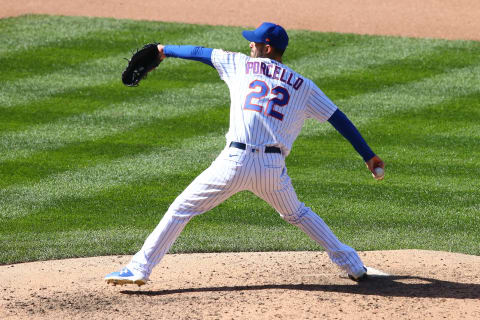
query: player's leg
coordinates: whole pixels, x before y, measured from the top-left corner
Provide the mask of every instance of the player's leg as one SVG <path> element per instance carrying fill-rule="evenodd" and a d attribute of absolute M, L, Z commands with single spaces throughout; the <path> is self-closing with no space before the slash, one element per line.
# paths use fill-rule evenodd
<path fill-rule="evenodd" d="M 333 262 L 346 272 L 356 277 L 361 275 L 365 272 L 363 263 L 354 249 L 340 241 L 322 219 L 314 212 L 299 201 L 285 167 L 278 159 L 270 160 L 267 158 L 266 162 L 257 164 L 257 178 L 256 189 L 252 191 L 271 205 L 280 215 L 283 219 L 292 224 L 297 226 L 305 232 L 311 238 L 325 248 L 326 251 Z"/>
<path fill-rule="evenodd" d="M 168 251 L 188 222 L 196 215 L 202 214 L 218 205 L 234 194 L 244 189 L 243 186 L 244 181 L 243 174 L 246 165 L 241 160 L 232 160 L 233 158 L 226 158 L 223 152 L 211 166 L 202 173 L 181 193 L 171 205 L 158 225 L 147 238 L 142 247 L 132 258 L 126 268 L 138 278 L 148 279 L 148 277 L 154 268 Z"/>
<path fill-rule="evenodd" d="M 300 208 L 295 213 L 286 215 L 281 215 L 283 219 L 290 223 L 299 227 L 314 240 L 325 248 L 331 260 L 347 273 L 352 275 L 355 277 L 360 277 L 365 271 L 364 265 L 357 253 L 354 249 L 340 241 L 335 235 L 324 221 L 313 211 L 302 203 Z"/>

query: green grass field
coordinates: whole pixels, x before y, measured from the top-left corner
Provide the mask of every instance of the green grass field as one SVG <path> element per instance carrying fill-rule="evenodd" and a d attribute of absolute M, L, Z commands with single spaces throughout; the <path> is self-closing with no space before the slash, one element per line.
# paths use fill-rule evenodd
<path fill-rule="evenodd" d="M 171 59 L 166 61 L 137 88 L 124 87 L 119 78 L 133 50 L 153 41 L 169 44 L 193 44 L 249 53 L 248 42 L 242 38 L 239 28 L 122 20 L 42 16 L 24 16 L 0 20 L 0 264 L 59 258 L 134 253 L 157 224 L 172 201 L 216 156 L 225 144 L 224 135 L 228 128 L 229 92 L 216 71 L 201 63 Z M 343 241 L 360 250 L 417 248 L 480 254 L 480 42 L 435 40 L 292 31 L 284 62 L 313 80 L 354 122 L 372 147 L 386 161 L 386 179 L 380 182 L 373 179 L 352 147 L 327 123 L 307 122 L 287 161 L 289 172 L 300 199 L 320 215 Z M 171 252 L 322 250 L 299 230 L 283 221 L 266 203 L 247 192 L 238 194 L 213 210 L 192 220 L 173 247 Z"/>

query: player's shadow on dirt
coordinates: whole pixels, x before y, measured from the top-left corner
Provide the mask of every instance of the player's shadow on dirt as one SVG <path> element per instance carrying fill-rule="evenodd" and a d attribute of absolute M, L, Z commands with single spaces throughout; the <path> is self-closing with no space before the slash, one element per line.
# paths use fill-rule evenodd
<path fill-rule="evenodd" d="M 380 277 L 371 278 L 364 282 L 347 284 L 274 284 L 243 286 L 231 286 L 211 287 L 195 288 L 173 289 L 157 291 L 121 291 L 122 294 L 152 296 L 158 296 L 174 294 L 204 292 L 232 292 L 237 291 L 270 290 L 274 289 L 287 290 L 316 291 L 335 292 L 354 294 L 400 297 L 444 298 L 469 299 L 480 299 L 480 285 L 452 282 L 413 276 L 384 276 Z"/>

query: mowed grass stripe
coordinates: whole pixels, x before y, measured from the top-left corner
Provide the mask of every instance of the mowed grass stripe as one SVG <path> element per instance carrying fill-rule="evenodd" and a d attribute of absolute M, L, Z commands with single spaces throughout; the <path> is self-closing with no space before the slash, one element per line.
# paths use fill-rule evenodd
<path fill-rule="evenodd" d="M 450 70 L 477 66 L 480 65 L 480 45 L 475 47 L 464 47 L 439 46 L 427 52 L 423 51 L 408 56 L 404 58 L 380 61 L 365 68 L 358 70 L 351 70 L 342 73 L 334 77 L 330 76 L 329 77 L 321 76 L 314 81 L 328 93 L 333 100 L 346 99 L 361 94 L 365 94 L 369 92 L 375 93 L 380 90 L 390 87 L 417 81 L 450 72 Z"/>
<path fill-rule="evenodd" d="M 6 264 L 31 261 L 77 257 L 102 256 L 116 254 L 133 254 L 138 251 L 151 230 L 125 225 L 117 226 L 113 229 L 61 231 L 41 233 L 27 232 L 20 232 L 16 234 L 0 235 L 0 244 L 5 250 L 0 251 L 0 260 Z M 212 225 L 206 228 L 195 223 L 205 216 L 201 216 L 192 220 L 171 248 L 169 253 L 228 252 L 289 251 L 306 250 L 319 251 L 319 246 L 298 229 L 294 229 L 286 223 L 280 226 L 273 226 L 251 225 L 238 222 L 224 225 Z M 476 244 L 478 240 L 472 232 L 450 231 L 447 238 L 443 229 L 436 231 L 429 228 L 420 228 L 418 225 L 408 230 L 392 227 L 385 227 L 379 224 L 373 224 L 367 225 L 359 224 L 349 229 L 335 229 L 336 234 L 342 239 L 352 239 L 351 243 L 365 251 L 378 250 L 392 250 L 410 248 L 430 250 L 443 250 L 451 252 L 475 252 L 478 248 Z M 362 229 L 361 236 L 350 230 L 355 230 Z M 249 237 L 239 237 L 239 234 L 245 234 Z M 215 214 L 211 211 L 208 215 Z M 152 221 L 152 226 L 156 223 Z"/>
<path fill-rule="evenodd" d="M 32 184 L 52 175 L 96 165 L 102 162 L 110 161 L 127 156 L 131 156 L 144 153 L 157 148 L 174 149 L 180 145 L 184 139 L 211 133 L 225 132 L 228 126 L 228 108 L 221 105 L 216 107 L 200 107 L 186 114 L 168 117 L 150 122 L 146 122 L 130 129 L 119 133 L 94 140 L 68 144 L 55 150 L 46 150 L 42 152 L 37 152 L 27 158 L 8 161 L 4 161 L 0 167 L 0 175 L 4 178 L 0 179 L 0 187 L 4 188 L 10 185 L 27 184 Z"/>
<path fill-rule="evenodd" d="M 334 79 L 345 74 L 356 72 L 368 72 L 369 68 L 389 63 L 393 65 L 397 61 L 402 61 L 408 58 L 415 57 L 420 58 L 424 55 L 428 55 L 442 48 L 471 46 L 463 42 L 454 43 L 441 40 L 430 40 L 394 37 L 362 36 L 357 35 L 302 32 L 292 32 L 292 43 L 286 52 L 286 63 L 296 71 L 320 82 L 323 88 L 322 80 Z M 298 39 L 293 38 L 296 34 Z M 291 56 L 296 58 L 291 60 Z"/>
<path fill-rule="evenodd" d="M 480 152 L 480 148 L 471 148 L 476 144 L 475 140 L 480 138 L 480 98 L 480 92 L 475 91 L 471 94 L 459 97 L 445 99 L 438 104 L 434 104 L 427 108 L 416 110 L 409 109 L 392 114 L 380 121 L 371 124 L 372 130 L 381 133 L 391 131 L 403 133 L 396 135 L 386 135 L 382 136 L 382 142 L 392 148 L 413 148 L 424 149 L 423 154 L 428 155 L 441 153 L 449 163 L 461 157 L 463 164 L 471 164 L 475 162 L 475 156 Z"/>
<path fill-rule="evenodd" d="M 115 85 L 121 86 L 121 74 L 126 65 L 125 57 L 131 54 L 124 53 L 113 56 L 89 60 L 84 63 L 59 70 L 53 70 L 40 73 L 27 79 L 23 79 L 1 82 L 2 88 L 0 92 L 0 110 L 3 108 L 12 108 L 26 104 L 39 103 L 47 99 L 61 95 L 66 95 L 89 94 L 88 90 L 93 87 Z M 161 73 L 180 73 L 178 69 L 173 69 L 176 63 L 165 64 L 151 75 L 157 74 L 161 77 Z M 199 73 L 198 81 L 211 82 L 213 77 L 210 75 L 203 77 L 203 73 Z M 186 73 L 192 72 L 191 67 L 195 70 L 204 69 L 197 66 L 188 66 L 182 71 Z M 174 76 L 171 81 L 180 80 L 186 80 L 187 76 L 179 77 Z M 124 86 L 123 90 L 128 90 Z"/>
<path fill-rule="evenodd" d="M 21 231 L 11 234 L 6 234 L 0 233 L 0 244 L 3 248 L 0 252 L 0 261 L 5 264 L 23 262 L 45 260 L 55 257 L 58 259 L 70 257 L 78 257 L 91 256 L 93 251 L 98 255 L 109 255 L 113 252 L 126 252 L 126 248 L 130 248 L 136 245 L 141 239 L 146 237 L 148 233 L 142 229 L 118 225 L 114 228 L 99 230 L 75 230 L 48 232 L 27 232 Z"/>
<path fill-rule="evenodd" d="M 0 34 L 0 58 L 15 56 L 22 52 L 29 53 L 31 61 L 35 49 L 45 47 L 58 45 L 59 42 L 68 41 L 73 41 L 92 33 L 106 33 L 118 31 L 124 29 L 127 22 L 123 22 L 112 19 L 108 20 L 104 19 L 94 19 L 79 17 L 69 17 L 38 15 L 27 15 L 18 17 L 0 19 L 0 28 L 2 31 Z"/>
<path fill-rule="evenodd" d="M 90 85 L 81 88 L 73 87 L 59 93 L 40 99 L 32 101 L 27 101 L 14 107 L 1 110 L 0 127 L 0 133 L 7 132 L 20 131 L 51 122 L 60 121 L 64 118 L 82 114 L 88 114 L 117 103 L 138 104 L 147 98 L 159 94 L 163 91 L 168 91 L 191 88 L 197 83 L 218 83 L 218 77 L 214 70 L 202 64 L 190 63 L 181 67 L 182 72 L 190 74 L 194 73 L 201 74 L 194 81 L 186 77 L 172 76 L 174 70 L 172 66 L 153 72 L 147 81 L 142 84 L 141 88 L 126 88 L 121 82 L 121 75 L 120 71 L 115 79 L 107 83 L 96 85 Z"/>
<path fill-rule="evenodd" d="M 361 128 L 366 126 L 373 122 L 387 121 L 396 113 L 423 109 L 441 103 L 446 100 L 456 99 L 471 95 L 475 95 L 479 92 L 480 78 L 480 65 L 475 65 L 464 68 L 452 69 L 440 74 L 427 78 L 403 84 L 390 86 L 384 89 L 337 100 L 335 102 L 349 117 L 353 121 L 357 127 Z M 318 126 L 315 121 L 307 121 L 301 134 L 303 136 L 312 136 L 320 134 L 324 134 L 333 130 L 330 126 Z"/>
<path fill-rule="evenodd" d="M 473 94 L 479 91 L 480 79 L 480 65 L 476 65 L 463 68 L 450 70 L 443 73 L 421 81 L 415 81 L 404 85 L 389 87 L 384 90 L 369 93 L 356 96 L 355 102 L 350 99 L 340 99 L 339 104 L 344 105 L 349 112 L 360 124 L 372 118 L 382 116 L 387 117 L 393 112 L 410 109 L 412 110 L 421 109 L 434 104 L 438 104 L 446 99 L 457 98 Z"/>
<path fill-rule="evenodd" d="M 221 135 L 212 135 L 185 139 L 177 149 L 167 150 L 160 148 L 145 154 L 117 159 L 79 170 L 69 171 L 50 176 L 31 186 L 13 186 L 0 190 L 0 213 L 3 218 L 9 218 L 22 216 L 33 213 L 43 207 L 52 205 L 59 199 L 70 197 L 78 198 L 91 196 L 115 186 L 129 183 L 165 173 L 171 173 L 192 170 L 200 161 L 213 160 L 210 152 L 215 149 L 214 155 L 221 149 L 224 142 Z"/>
<path fill-rule="evenodd" d="M 5 250 L 0 251 L 0 260 L 6 264 L 31 261 L 47 260 L 54 256 L 58 259 L 73 257 L 103 256 L 110 255 L 114 252 L 118 254 L 130 254 L 138 250 L 150 231 L 140 228 L 124 225 L 113 229 L 60 231 L 44 233 L 22 232 L 6 236 L 0 233 L 0 244 Z M 200 228 L 188 226 L 188 231 L 182 233 L 171 249 L 171 253 L 258 251 L 259 247 L 264 251 L 278 251 L 295 250 L 294 246 L 318 251 L 318 245 L 296 229 L 292 229 L 286 222 L 281 226 L 270 227 L 266 229 L 262 226 L 245 225 L 236 223 L 227 225 L 213 226 L 209 228 Z M 238 233 L 249 234 L 249 237 L 239 238 Z M 270 234 L 269 238 L 263 237 L 265 230 Z"/>
<path fill-rule="evenodd" d="M 89 60 L 82 64 L 76 65 L 70 68 L 65 68 L 57 71 L 54 69 L 23 79 L 1 82 L 2 88 L 0 95 L 0 108 L 9 108 L 30 103 L 57 95 L 67 91 L 75 90 L 79 90 L 93 86 L 100 85 L 114 81 L 119 75 L 118 70 L 121 70 L 120 62 L 125 55 L 119 55 L 111 57 Z"/>
<path fill-rule="evenodd" d="M 81 34 L 84 38 L 63 39 L 62 34 L 58 34 L 61 40 L 49 47 L 42 47 L 40 51 L 48 60 L 41 63 L 23 67 L 36 74 L 17 79 L 7 77 L 1 82 L 2 88 L 0 95 L 0 108 L 13 107 L 17 105 L 44 99 L 63 92 L 103 84 L 114 81 L 120 82 L 121 73 L 126 65 L 125 58 L 130 58 L 134 50 L 162 35 L 163 40 L 178 43 L 196 43 L 201 40 L 212 39 L 212 43 L 217 39 L 225 39 L 224 28 L 207 27 L 158 23 L 144 23 L 151 29 L 150 40 L 142 40 L 141 36 L 137 37 L 134 44 L 131 35 L 134 29 L 138 29 L 138 25 L 132 25 L 132 21 L 125 20 L 125 29 L 121 33 L 118 29 L 119 21 L 111 20 L 115 27 L 114 29 L 87 35 Z M 2 65 L 22 65 L 22 57 L 15 56 L 10 59 L 2 58 L 6 61 Z M 25 59 L 31 60 L 31 52 L 25 52 Z M 164 72 L 171 72 L 166 66 Z M 22 75 L 21 66 L 18 74 Z M 187 30 L 192 30 L 192 32 L 185 34 Z M 177 31 L 169 32 L 170 28 Z M 103 21 L 108 24 L 110 20 Z M 42 55 L 36 58 L 41 59 Z"/>
<path fill-rule="evenodd" d="M 187 88 L 160 92 L 154 95 L 139 97 L 137 101 L 117 104 L 100 109 L 92 113 L 81 114 L 61 119 L 56 122 L 32 126 L 28 130 L 11 132 L 7 132 L 0 135 L 0 162 L 28 157 L 36 152 L 61 148 L 69 144 L 95 140 L 120 133 L 133 128 L 162 119 L 167 119 L 197 111 L 201 108 L 206 108 L 223 104 L 226 100 L 221 99 L 226 96 L 218 93 L 226 91 L 220 88 L 221 83 L 213 84 L 205 84 Z M 197 101 L 202 101 L 200 105 L 196 104 Z M 213 93 L 217 93 L 216 97 Z"/>
<path fill-rule="evenodd" d="M 15 52 L 13 49 L 8 55 L 0 56 L 0 72 L 4 75 L 3 79 L 6 79 L 11 82 L 15 81 L 17 82 L 26 81 L 35 76 L 57 72 L 69 71 L 75 73 L 81 72 L 75 69 L 88 67 L 87 62 L 97 59 L 103 59 L 109 56 L 113 58 L 118 55 L 122 54 L 126 55 L 125 49 L 129 46 L 121 47 L 119 42 L 114 44 L 110 34 L 102 31 L 89 33 L 80 37 L 71 39 L 62 39 L 59 34 L 59 40 L 49 44 L 38 47 L 32 48 L 28 51 Z M 93 75 L 102 70 L 89 69 Z M 100 65 L 107 62 L 99 61 Z M 13 64 L 17 68 L 10 68 Z M 104 69 L 106 73 L 109 70 Z"/>
<path fill-rule="evenodd" d="M 168 87 L 162 84 L 153 90 L 143 87 L 141 91 L 133 89 L 128 90 L 116 83 L 109 83 L 102 85 L 80 89 L 73 89 L 54 95 L 42 100 L 38 100 L 19 105 L 14 108 L 6 108 L 1 111 L 2 117 L 0 120 L 0 134 L 5 133 L 10 134 L 24 130 L 28 130 L 35 126 L 38 126 L 56 122 L 74 116 L 81 114 L 92 113 L 100 109 L 113 105 L 123 103 L 132 104 L 135 100 L 139 101 L 143 100 L 147 97 L 160 94 L 164 90 L 168 89 L 170 90 L 184 87 L 184 85 L 170 82 Z"/>
<path fill-rule="evenodd" d="M 88 50 L 95 54 L 96 49 L 125 50 L 132 50 L 137 46 L 152 42 L 162 42 L 176 40 L 183 42 L 197 39 L 202 41 L 209 39 L 217 43 L 225 43 L 230 46 L 235 43 L 237 39 L 232 39 L 232 35 L 236 32 L 235 28 L 227 27 L 217 27 L 187 24 L 149 21 L 139 21 L 122 19 L 102 18 L 74 17 L 38 15 L 27 15 L 19 17 L 0 19 L 0 26 L 2 30 L 0 37 L 0 57 L 11 57 L 29 53 L 38 48 L 58 47 L 69 43 L 73 45 L 77 44 L 78 49 L 81 50 L 88 47 L 88 43 L 83 42 L 89 39 L 100 45 L 100 48 L 92 47 Z M 133 46 L 132 48 L 124 48 L 121 44 L 127 44 Z M 215 29 L 215 35 L 211 33 Z M 103 43 L 95 42 L 101 40 Z"/>

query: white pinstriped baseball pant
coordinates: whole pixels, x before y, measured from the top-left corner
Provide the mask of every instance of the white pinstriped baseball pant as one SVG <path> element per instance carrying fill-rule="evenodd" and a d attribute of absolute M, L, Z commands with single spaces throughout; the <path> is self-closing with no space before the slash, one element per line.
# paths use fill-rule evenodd
<path fill-rule="evenodd" d="M 133 256 L 131 261 L 127 267 L 135 272 L 139 272 L 148 277 L 154 268 L 168 251 L 190 219 L 196 215 L 201 214 L 215 207 L 236 193 L 245 190 L 249 190 L 270 204 L 280 215 L 286 221 L 300 228 L 318 243 L 324 247 L 332 261 L 347 273 L 354 275 L 361 275 L 364 271 L 362 262 L 354 249 L 340 242 L 330 229 L 318 215 L 299 201 L 286 171 L 284 157 L 278 153 L 266 153 L 262 150 L 249 148 L 243 150 L 231 147 L 226 147 L 208 169 L 203 172 L 177 197 L 152 233 L 148 237 L 140 251 Z"/>

